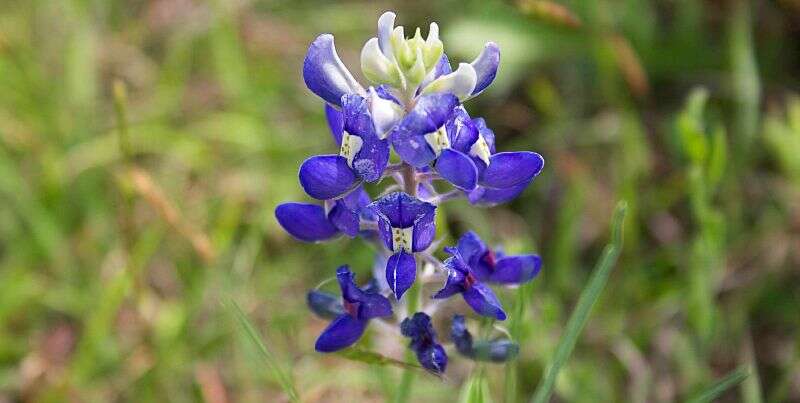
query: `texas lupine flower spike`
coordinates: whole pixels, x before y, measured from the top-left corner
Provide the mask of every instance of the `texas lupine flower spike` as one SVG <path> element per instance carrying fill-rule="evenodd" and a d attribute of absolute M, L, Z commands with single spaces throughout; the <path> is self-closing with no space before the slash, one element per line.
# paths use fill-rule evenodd
<path fill-rule="evenodd" d="M 342 236 L 359 237 L 378 246 L 377 266 L 370 271 L 374 278 L 361 288 L 347 265 L 335 271 L 342 297 L 316 288 L 308 293 L 307 301 L 314 314 L 332 321 L 315 342 L 317 352 L 335 352 L 357 343 L 372 320 L 400 328 L 400 333 L 411 340 L 409 345 L 422 367 L 439 375 L 446 370 L 448 359 L 445 348 L 452 342 L 459 353 L 472 360 L 500 362 L 515 358 L 519 346 L 507 338 L 473 341 L 464 316 L 437 320 L 432 317 L 444 301 L 459 304 L 459 299 L 450 298 L 460 293 L 466 305 L 453 308 L 502 321 L 508 317 L 490 284 L 502 286 L 522 284 L 536 277 L 542 265 L 537 255 L 506 255 L 487 246 L 472 230 L 464 234 L 455 246 L 443 248 L 451 256 L 442 263 L 437 259 L 436 212 L 445 201 L 461 197 L 476 206 L 496 205 L 514 199 L 528 187 L 544 167 L 544 160 L 536 152 L 496 152 L 495 135 L 482 118 L 472 118 L 462 104 L 487 89 L 496 76 L 500 59 L 499 47 L 490 41 L 471 63 L 459 63 L 454 69 L 444 51 L 437 24 L 431 23 L 425 38 L 419 29 L 408 39 L 402 26 L 395 27 L 395 14 L 388 11 L 379 18 L 377 35 L 366 42 L 361 53 L 360 65 L 369 85 L 360 84 L 338 57 L 331 34 L 322 34 L 311 43 L 303 65 L 303 79 L 310 90 L 324 101 L 324 111 L 338 152 L 308 157 L 299 167 L 299 183 L 314 202 L 281 203 L 274 212 L 279 223 L 290 235 L 304 242 L 326 241 Z M 419 292 L 407 292 L 428 283 L 439 283 L 440 290 L 419 303 Z M 375 188 L 390 181 L 379 197 L 373 198 L 364 187 Z M 438 338 L 434 327 L 442 322 L 440 333 L 451 339 Z M 444 185 L 452 188 L 440 193 Z"/>

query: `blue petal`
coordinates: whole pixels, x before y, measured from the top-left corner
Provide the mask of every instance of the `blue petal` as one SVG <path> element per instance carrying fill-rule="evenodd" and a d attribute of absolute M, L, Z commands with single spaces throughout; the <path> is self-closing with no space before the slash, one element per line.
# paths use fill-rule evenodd
<path fill-rule="evenodd" d="M 478 314 L 489 317 L 493 317 L 499 320 L 506 320 L 506 315 L 499 301 L 491 289 L 482 283 L 479 282 L 474 284 L 461 294 L 466 302 Z"/>
<path fill-rule="evenodd" d="M 428 248 L 433 241 L 436 235 L 435 216 L 436 207 L 428 203 L 424 203 L 428 206 L 424 206 L 425 210 L 424 214 L 418 215 L 416 220 L 414 223 L 412 246 L 413 251 L 416 252 L 423 251 Z"/>
<path fill-rule="evenodd" d="M 479 134 L 478 129 L 472 121 L 464 106 L 459 106 L 455 108 L 452 118 L 446 124 L 446 130 L 451 143 L 451 148 L 467 154 L 477 139 Z"/>
<path fill-rule="evenodd" d="M 428 370 L 437 374 L 441 374 L 445 372 L 448 362 L 448 358 L 444 349 L 440 344 L 432 344 L 429 348 L 422 350 L 416 351 L 417 359 L 421 365 Z"/>
<path fill-rule="evenodd" d="M 329 293 L 317 290 L 311 290 L 307 295 L 307 304 L 312 311 L 317 315 L 323 318 L 332 319 L 346 312 L 345 311 L 340 298 Z"/>
<path fill-rule="evenodd" d="M 378 96 L 384 99 L 392 101 L 398 105 L 402 106 L 402 104 L 394 94 L 392 91 L 391 87 L 384 84 L 374 87 L 374 89 Z"/>
<path fill-rule="evenodd" d="M 332 352 L 340 350 L 354 344 L 363 334 L 366 328 L 367 320 L 358 319 L 348 314 L 342 314 L 329 324 L 316 341 L 315 349 L 319 352 Z"/>
<path fill-rule="evenodd" d="M 336 275 L 341 291 L 343 299 L 351 303 L 360 301 L 363 297 L 364 293 L 355 283 L 355 274 L 350 270 L 348 265 L 343 265 L 339 267 L 338 266 Z"/>
<path fill-rule="evenodd" d="M 487 280 L 491 282 L 506 284 L 519 284 L 527 282 L 534 278 L 540 272 L 542 261 L 540 257 L 536 255 L 521 255 L 519 256 L 513 256 L 503 257 L 498 259 L 493 270 Z"/>
<path fill-rule="evenodd" d="M 533 180 L 529 181 L 513 187 L 504 189 L 495 189 L 479 186 L 474 190 L 468 194 L 468 199 L 470 203 L 475 205 L 492 206 L 510 201 L 512 200 L 521 194 Z"/>
<path fill-rule="evenodd" d="M 347 160 L 339 155 L 323 155 L 311 157 L 304 161 L 300 168 L 299 175 L 300 182 L 306 193 L 311 197 L 322 200 L 338 198 L 352 189 L 358 184 L 357 179 L 353 172 L 347 164 Z"/>
<path fill-rule="evenodd" d="M 444 149 L 436 161 L 435 169 L 443 178 L 461 190 L 470 191 L 476 187 L 478 174 L 477 169 L 472 159 L 467 155 L 453 149 Z"/>
<path fill-rule="evenodd" d="M 473 337 L 467 328 L 466 325 L 464 316 L 460 315 L 454 315 L 451 327 L 451 338 L 456 346 L 457 350 L 463 355 L 470 356 L 472 352 Z"/>
<path fill-rule="evenodd" d="M 538 154 L 534 152 L 503 152 L 495 154 L 490 157 L 490 165 L 484 170 L 480 179 L 482 186 L 498 189 L 506 189 L 529 181 L 536 176 L 542 171 L 544 164 L 543 158 Z"/>
<path fill-rule="evenodd" d="M 451 267 L 452 261 L 457 258 L 452 257 L 445 260 L 445 265 L 448 269 L 448 276 L 445 285 L 431 298 L 438 299 L 445 299 L 464 291 L 464 286 L 465 274 L 463 271 L 457 270 Z"/>
<path fill-rule="evenodd" d="M 355 276 L 346 264 L 337 268 L 337 279 L 339 283 L 343 299 L 349 303 L 358 305 L 357 317 L 364 320 L 379 317 L 383 317 L 392 315 L 392 310 L 390 302 L 386 298 L 379 294 L 374 292 L 367 292 L 358 287 L 355 282 Z"/>
<path fill-rule="evenodd" d="M 326 118 L 334 140 L 337 145 L 341 145 L 342 137 L 342 133 L 344 125 L 344 120 L 342 112 L 338 110 L 329 104 L 325 102 L 325 110 Z"/>
<path fill-rule="evenodd" d="M 388 259 L 386 267 L 386 280 L 398 301 L 402 296 L 414 283 L 416 275 L 416 262 L 413 255 L 404 252 L 400 252 L 393 255 Z"/>
<path fill-rule="evenodd" d="M 360 186 L 342 198 L 337 200 L 331 201 L 329 200 L 325 202 L 333 204 L 328 213 L 328 220 L 337 228 L 349 236 L 354 237 L 358 235 L 360 231 L 360 223 L 363 209 L 369 202 L 369 196 L 363 188 Z"/>
<path fill-rule="evenodd" d="M 413 225 L 419 220 L 435 212 L 436 206 L 413 197 L 403 192 L 394 192 L 375 201 L 368 206 L 374 212 L 381 218 L 387 220 L 392 227 L 401 228 L 407 228 Z"/>
<path fill-rule="evenodd" d="M 411 339 L 410 347 L 415 351 L 421 350 L 429 347 L 436 340 L 436 333 L 432 325 L 430 316 L 423 312 L 416 312 L 410 317 L 403 320 L 400 325 L 401 334 Z"/>
<path fill-rule="evenodd" d="M 434 67 L 426 76 L 420 85 L 418 89 L 418 93 L 423 89 L 429 84 L 437 78 L 444 75 L 452 73 L 452 68 L 449 61 L 448 57 L 443 53 L 441 57 L 437 63 Z"/>
<path fill-rule="evenodd" d="M 333 105 L 340 106 L 342 95 L 353 93 L 362 93 L 363 89 L 357 82 L 341 61 L 336 52 L 334 42 L 334 37 L 329 34 L 322 34 L 311 43 L 304 61 L 303 70 L 303 78 L 308 88 L 317 95 Z"/>
<path fill-rule="evenodd" d="M 474 266 L 478 259 L 479 259 L 486 253 L 488 249 L 486 245 L 475 232 L 469 231 L 462 235 L 458 242 L 457 247 L 462 257 L 470 266 Z"/>
<path fill-rule="evenodd" d="M 323 207 L 316 205 L 304 203 L 284 203 L 276 207 L 275 214 L 276 218 L 281 226 L 291 235 L 299 240 L 309 242 L 314 242 L 329 239 L 335 236 L 340 232 L 328 221 Z"/>
<path fill-rule="evenodd" d="M 500 53 L 499 48 L 494 42 L 488 42 L 479 56 L 471 63 L 477 74 L 477 82 L 475 88 L 472 93 L 474 95 L 481 92 L 493 82 L 496 76 L 500 60 Z"/>
<path fill-rule="evenodd" d="M 344 129 L 349 134 L 360 137 L 363 142 L 361 148 L 354 157 L 353 168 L 357 175 L 368 182 L 374 182 L 381 179 L 382 174 L 389 161 L 389 146 L 387 140 L 382 140 L 377 136 L 372 119 L 369 113 L 367 100 L 359 95 L 352 94 L 342 97 L 342 105 L 344 116 Z"/>
<path fill-rule="evenodd" d="M 419 96 L 414 107 L 391 134 L 392 145 L 399 156 L 406 162 L 418 168 L 428 165 L 437 156 L 425 140 L 424 135 L 435 131 L 446 123 L 451 116 L 454 109 L 460 101 L 453 95 L 446 93 L 435 93 Z"/>

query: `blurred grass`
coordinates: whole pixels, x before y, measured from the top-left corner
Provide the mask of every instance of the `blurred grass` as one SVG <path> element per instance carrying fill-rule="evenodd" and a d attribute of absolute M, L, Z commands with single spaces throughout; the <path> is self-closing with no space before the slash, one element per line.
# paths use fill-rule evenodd
<path fill-rule="evenodd" d="M 478 211 L 459 201 L 445 208 L 440 229 L 451 240 L 469 228 L 512 252 L 539 251 L 546 263 L 536 282 L 499 294 L 511 316 L 508 331 L 522 346 L 519 359 L 505 366 L 475 365 L 452 354 L 447 379 L 417 375 L 409 393 L 411 401 L 451 401 L 455 397 L 514 402 L 529 400 L 559 342 L 569 314 L 605 242 L 615 200 L 627 199 L 626 247 L 578 342 L 554 383 L 554 401 L 672 401 L 693 397 L 735 368 L 747 368 L 752 376 L 720 396 L 721 401 L 800 401 L 800 318 L 797 314 L 800 258 L 800 67 L 797 55 L 799 9 L 791 2 L 625 0 L 374 2 L 175 0 L 5 0 L 0 9 L 0 401 L 287 401 L 280 376 L 265 369 L 220 301 L 237 301 L 297 389 L 301 401 L 379 401 L 394 394 L 401 370 L 314 353 L 312 342 L 325 325 L 305 310 L 303 293 L 347 262 L 365 279 L 373 260 L 366 243 L 344 240 L 314 246 L 297 243 L 281 231 L 271 215 L 277 202 L 305 199 L 295 177 L 301 159 L 332 149 L 320 102 L 301 85 L 300 68 L 307 44 L 320 32 L 334 32 L 341 57 L 355 71 L 361 45 L 374 34 L 375 18 L 385 9 L 396 10 L 400 23 L 410 28 L 438 20 L 450 60 L 470 60 L 488 39 L 500 43 L 504 58 L 496 85 L 467 106 L 473 115 L 486 117 L 502 149 L 532 149 L 545 156 L 547 167 L 531 188 L 508 206 Z M 402 359 L 406 342 L 369 334 L 365 343 L 389 358 Z M 115 107 L 114 82 L 127 88 L 123 120 Z M 127 121 L 127 142 L 116 130 Z"/>

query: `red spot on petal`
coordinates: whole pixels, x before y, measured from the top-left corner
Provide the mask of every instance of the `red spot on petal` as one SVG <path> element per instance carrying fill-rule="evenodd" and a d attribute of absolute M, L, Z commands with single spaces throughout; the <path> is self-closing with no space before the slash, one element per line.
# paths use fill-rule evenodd
<path fill-rule="evenodd" d="M 489 249 L 484 255 L 481 259 L 493 270 L 495 267 L 496 263 L 496 259 L 495 254 L 493 250 Z"/>
<path fill-rule="evenodd" d="M 346 300 L 344 300 L 343 303 L 345 311 L 353 317 L 356 318 L 358 313 L 359 303 L 355 303 L 349 302 Z"/>

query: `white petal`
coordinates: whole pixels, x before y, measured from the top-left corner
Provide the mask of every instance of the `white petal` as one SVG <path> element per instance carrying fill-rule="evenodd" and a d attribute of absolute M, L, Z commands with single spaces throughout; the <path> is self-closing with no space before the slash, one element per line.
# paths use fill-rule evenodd
<path fill-rule="evenodd" d="M 370 113 L 372 117 L 376 132 L 379 138 L 385 139 L 390 131 L 402 118 L 405 112 L 401 106 L 392 101 L 380 97 L 372 86 L 369 90 Z"/>
<path fill-rule="evenodd" d="M 372 38 L 363 46 L 361 54 L 361 68 L 366 78 L 375 83 L 384 83 L 396 86 L 400 86 L 400 75 L 395 63 L 387 58 L 380 50 L 378 38 Z"/>
<path fill-rule="evenodd" d="M 380 49 L 385 56 L 391 60 L 394 60 L 391 41 L 391 36 L 394 29 L 395 16 L 394 12 L 388 11 L 381 15 L 378 21 L 378 37 Z"/>
<path fill-rule="evenodd" d="M 451 73 L 440 77 L 424 88 L 423 93 L 447 92 L 455 95 L 462 101 L 468 98 L 472 93 L 476 85 L 477 77 L 475 70 L 472 65 L 465 63 L 460 63 L 458 69 Z"/>

